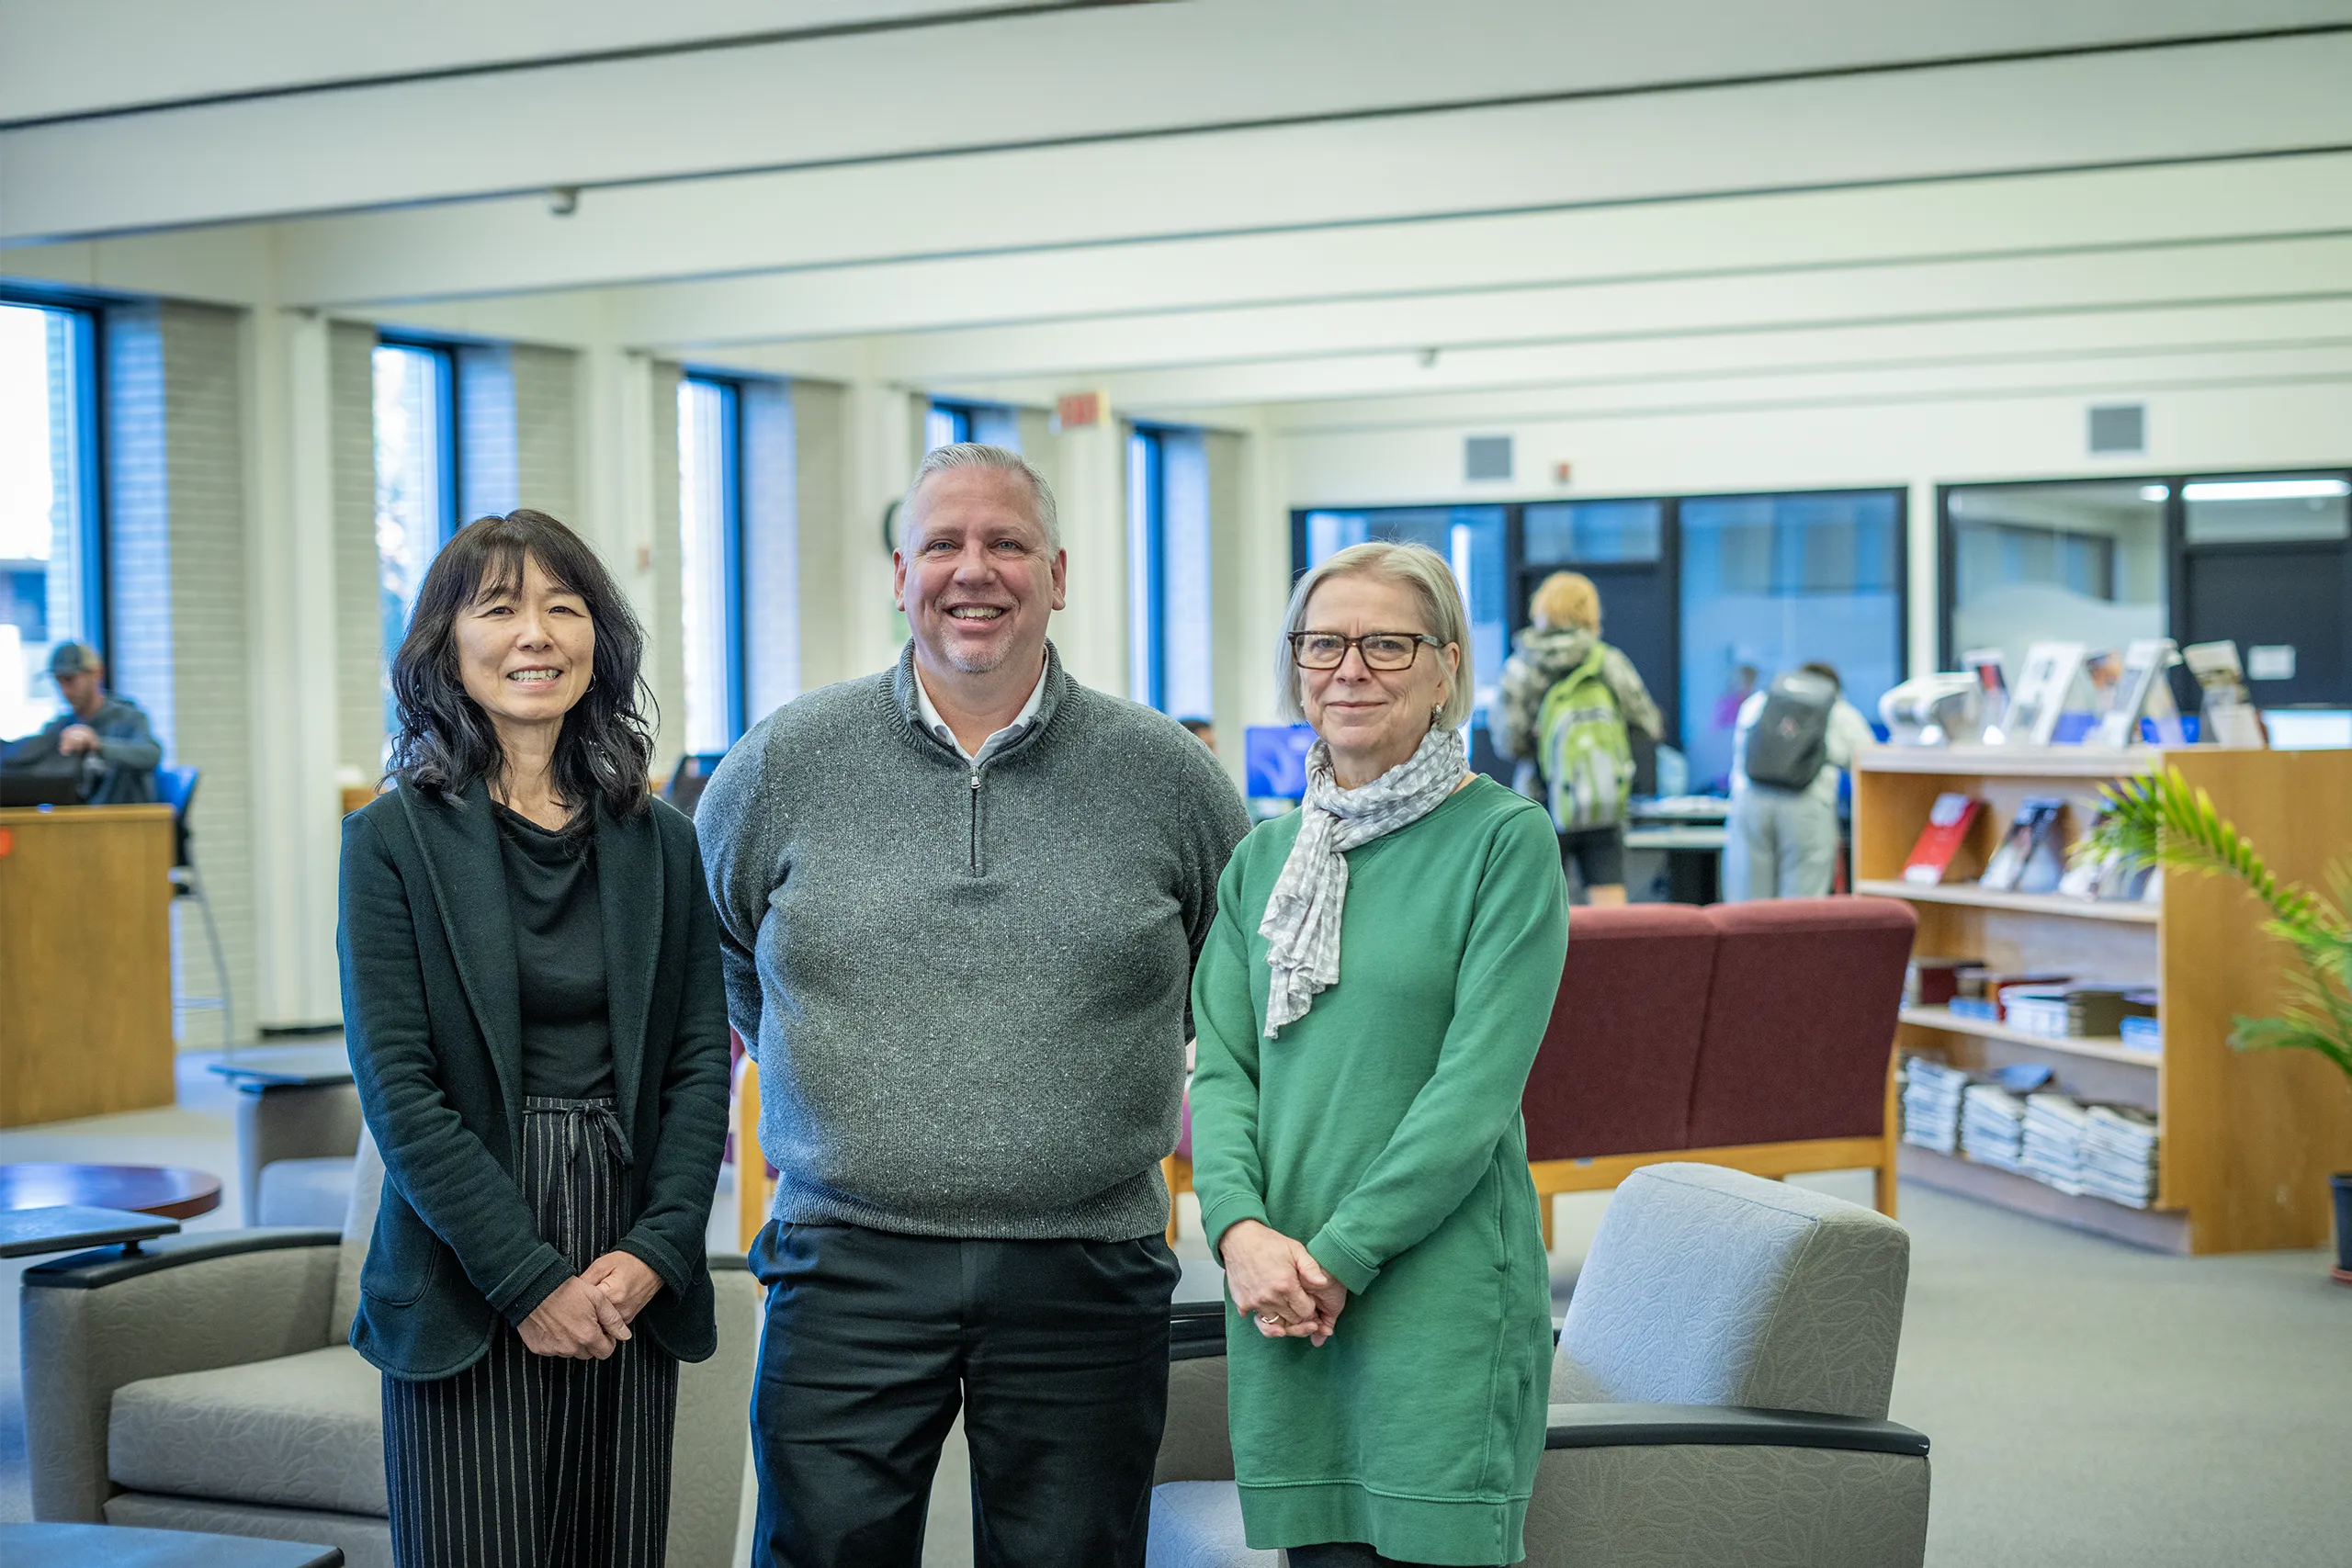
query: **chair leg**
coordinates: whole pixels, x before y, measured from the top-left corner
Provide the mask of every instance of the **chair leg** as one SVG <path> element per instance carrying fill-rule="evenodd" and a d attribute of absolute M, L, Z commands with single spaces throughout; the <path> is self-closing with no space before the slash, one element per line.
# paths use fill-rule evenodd
<path fill-rule="evenodd" d="M 191 851 L 187 863 L 187 891 L 198 908 L 213 959 L 223 1025 L 222 1049 L 225 1057 L 235 1050 L 232 998 L 225 953 L 200 874 Z"/>
<path fill-rule="evenodd" d="M 1170 1194 L 1170 1212 L 1165 1232 L 1165 1242 L 1171 1247 L 1176 1244 L 1180 1233 L 1177 1183 L 1174 1155 L 1170 1154 L 1162 1160 L 1163 1181 Z"/>

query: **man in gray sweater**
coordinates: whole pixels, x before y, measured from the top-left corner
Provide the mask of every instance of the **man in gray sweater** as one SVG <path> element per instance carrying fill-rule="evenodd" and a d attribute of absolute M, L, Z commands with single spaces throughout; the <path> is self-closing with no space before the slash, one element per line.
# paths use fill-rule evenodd
<path fill-rule="evenodd" d="M 1191 967 L 1214 919 L 1217 876 L 1249 824 L 1241 801 L 1209 753 L 1170 719 L 1070 681 L 1046 636 L 1066 573 L 1050 491 L 1014 452 L 963 444 L 932 452 L 907 493 L 896 585 L 913 636 L 894 670 L 812 693 L 772 715 L 733 749 L 703 795 L 696 818 L 720 923 L 731 1021 L 757 1052 L 763 1090 L 761 1141 L 780 1179 L 752 1265 L 770 1290 L 753 1415 L 763 1561 L 801 1568 L 917 1564 L 932 1474 L 960 1404 L 971 1451 L 979 1565 L 1087 1568 L 1143 1563 L 1151 1477 L 1165 1411 L 1168 1307 L 1178 1269 L 1161 1237 L 1170 1202 L 1159 1164 L 1176 1140 Z"/>

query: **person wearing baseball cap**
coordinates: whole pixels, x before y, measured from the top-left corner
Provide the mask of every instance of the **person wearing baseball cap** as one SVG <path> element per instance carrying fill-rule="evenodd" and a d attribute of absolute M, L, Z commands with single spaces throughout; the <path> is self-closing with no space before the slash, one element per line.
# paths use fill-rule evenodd
<path fill-rule="evenodd" d="M 147 716 L 139 705 L 105 690 L 105 663 L 94 649 L 68 640 L 54 646 L 48 666 L 68 707 L 36 734 L 0 748 L 0 767 L 11 772 L 60 773 L 81 769 L 83 802 L 89 805 L 145 804 L 156 799 L 153 773 L 163 755 Z"/>

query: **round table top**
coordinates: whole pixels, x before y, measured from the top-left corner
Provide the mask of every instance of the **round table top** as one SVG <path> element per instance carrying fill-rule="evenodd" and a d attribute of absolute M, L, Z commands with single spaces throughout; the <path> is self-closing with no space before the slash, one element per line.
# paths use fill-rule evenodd
<path fill-rule="evenodd" d="M 191 1168 L 118 1165 L 26 1162 L 0 1165 L 0 1211 L 72 1205 L 120 1210 L 175 1219 L 191 1219 L 215 1210 L 222 1200 L 220 1178 Z"/>

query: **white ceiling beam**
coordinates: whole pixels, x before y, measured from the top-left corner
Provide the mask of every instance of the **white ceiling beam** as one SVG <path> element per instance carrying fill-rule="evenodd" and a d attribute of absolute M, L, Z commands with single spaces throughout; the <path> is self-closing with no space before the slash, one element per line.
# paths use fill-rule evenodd
<path fill-rule="evenodd" d="M 883 264 L 513 298 L 507 308 L 537 311 L 594 301 L 615 342 L 706 350 L 763 341 L 1104 317 L 1302 300 L 1381 298 L 1602 279 L 1711 276 L 1927 258 L 2204 242 L 2352 225 L 2352 154 L 2223 165 L 2195 165 L 1852 191 L 1809 192 L 1681 205 L 1639 206 L 1224 238 L 1142 242 L 1123 247 Z M 419 323 L 478 316 L 467 304 L 428 304 L 407 310 Z"/>
<path fill-rule="evenodd" d="M 895 22 L 1003 7 L 1002 0 L 675 0 L 655 7 L 631 0 L 401 0 L 397 4 L 320 4 L 315 0 L 238 0 L 193 6 L 185 0 L 11 0 L 0 8 L 0 119 L 14 120 L 110 112 L 129 107 L 438 71 L 458 70 L 783 32 Z"/>
<path fill-rule="evenodd" d="M 2343 38 L 1933 73 L 1467 112 L 1450 116 L 977 155 L 950 164 L 907 163 L 594 192 L 566 219 L 536 198 L 287 223 L 280 231 L 282 278 L 290 299 L 311 303 L 425 299 L 936 255 L 1064 248 L 1182 235 L 1300 230 L 1415 217 L 1682 199 L 1794 187 L 1896 183 L 2075 165 L 2213 158 L 2300 147 L 2352 147 L 2352 35 Z"/>
<path fill-rule="evenodd" d="M 2118 367 L 2220 357 L 2268 366 L 2308 346 L 2352 349 L 2352 299 L 2276 305 L 2161 309 L 2117 315 L 1792 330 L 1598 344 L 1539 344 L 1441 351 L 1432 363 L 1419 352 L 1355 353 L 1110 373 L 1077 378 L 1001 378 L 933 384 L 936 394 L 1040 405 L 1079 386 L 1105 389 L 1119 407 L 1160 410 L 1311 402 L 1322 400 L 1468 394 L 1538 388 L 1536 395 L 1680 403 L 1712 380 L 1792 382 L 1859 376 L 1902 376 L 1935 385 L 1956 379 L 1974 385 L 2014 375 L 2038 381 L 2101 378 Z M 796 344 L 734 356 L 741 363 L 786 373 Z"/>
<path fill-rule="evenodd" d="M 2227 246 L 1917 264 L 1689 279 L 1487 291 L 1404 299 L 1272 306 L 928 333 L 867 339 L 876 375 L 912 384 L 949 384 L 978 378 L 1066 378 L 1195 365 L 1232 366 L 1340 355 L 1576 343 L 1596 344 L 1873 323 L 1902 327 L 2120 313 L 2177 304 L 2352 296 L 2352 237 L 2257 242 Z"/>

